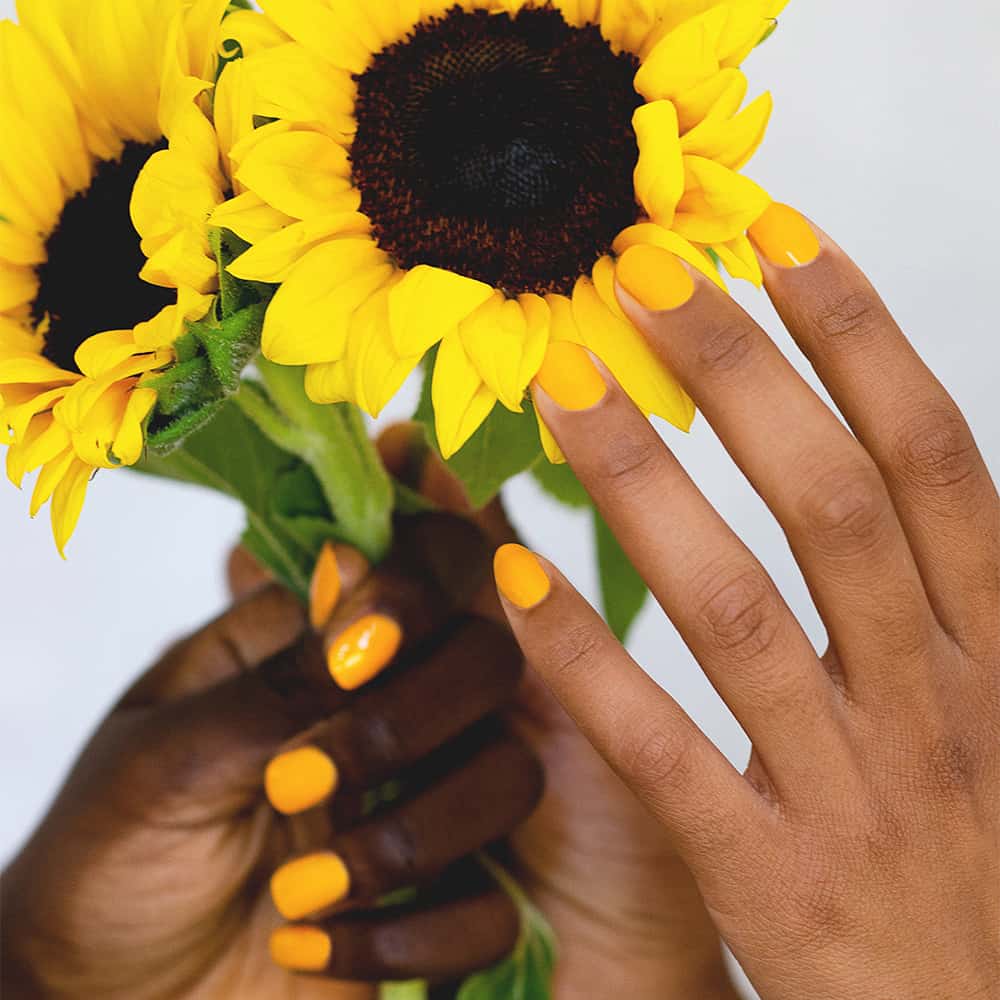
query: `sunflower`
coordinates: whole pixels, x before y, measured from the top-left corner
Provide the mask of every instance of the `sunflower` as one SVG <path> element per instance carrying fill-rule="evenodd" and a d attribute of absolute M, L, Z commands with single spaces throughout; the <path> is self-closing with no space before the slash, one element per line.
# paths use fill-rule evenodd
<path fill-rule="evenodd" d="M 241 195 L 214 212 L 212 223 L 232 229 L 252 246 L 229 267 L 237 278 L 280 284 L 265 319 L 261 350 L 274 363 L 307 367 L 306 391 L 316 403 L 351 401 L 376 416 L 429 351 L 436 347 L 432 388 L 438 442 L 446 458 L 459 450 L 498 403 L 518 413 L 551 341 L 579 342 L 599 355 L 642 409 L 687 429 L 695 415 L 692 402 L 626 319 L 613 293 L 617 255 L 641 242 L 665 246 L 722 285 L 716 261 L 737 277 L 762 281 L 746 232 L 771 201 L 764 190 L 739 172 L 763 139 L 773 105 L 767 93 L 742 108 L 749 84 L 738 66 L 769 32 L 787 0 L 404 0 L 374 4 L 353 0 L 261 0 L 265 13 L 288 38 L 226 69 L 240 73 L 247 113 L 258 126 L 247 147 L 235 150 Z M 557 446 L 542 425 L 542 442 L 551 459 L 560 460 Z"/>
<path fill-rule="evenodd" d="M 144 164 L 176 144 L 194 153 L 215 136 L 199 105 L 217 76 L 219 28 L 228 0 L 51 0 L 20 0 L 20 23 L 0 21 L 0 132 L 6 137 L 0 150 L 0 442 L 7 445 L 7 473 L 18 487 L 26 474 L 39 470 L 31 501 L 32 517 L 50 500 L 55 541 L 62 552 L 77 523 L 88 484 L 96 470 L 135 464 L 143 452 L 145 422 L 157 400 L 149 380 L 175 360 L 171 346 L 188 321 L 203 317 L 212 304 L 217 278 L 203 230 L 186 229 L 171 240 L 152 234 L 148 262 L 129 213 L 133 187 Z M 227 194 L 217 167 L 212 202 L 203 209 L 206 216 Z"/>

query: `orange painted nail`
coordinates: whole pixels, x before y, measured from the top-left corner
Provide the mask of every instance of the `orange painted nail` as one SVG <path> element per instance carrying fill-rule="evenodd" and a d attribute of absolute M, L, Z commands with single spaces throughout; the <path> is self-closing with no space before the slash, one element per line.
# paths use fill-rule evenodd
<path fill-rule="evenodd" d="M 393 619 L 381 614 L 371 614 L 357 621 L 338 637 L 328 651 L 328 665 L 331 676 L 341 689 L 350 691 L 361 687 L 373 679 L 389 665 L 399 651 L 403 638 L 402 629 Z"/>
<path fill-rule="evenodd" d="M 779 203 L 772 203 L 761 217 L 749 230 L 749 236 L 766 259 L 776 266 L 789 269 L 805 266 L 814 261 L 821 252 L 820 243 L 812 227 L 802 215 L 790 206 Z"/>
<path fill-rule="evenodd" d="M 277 928 L 272 934 L 269 943 L 269 949 L 272 960 L 279 966 L 292 971 L 311 972 L 322 972 L 328 967 L 332 949 L 332 943 L 329 935 L 317 927 L 301 925 Z"/>
<path fill-rule="evenodd" d="M 342 592 L 342 579 L 333 543 L 327 542 L 322 549 L 312 578 L 310 597 L 310 620 L 314 629 L 319 630 L 326 625 L 338 603 Z"/>
<path fill-rule="evenodd" d="M 594 406 L 604 398 L 607 392 L 607 385 L 585 348 L 567 341 L 549 343 L 542 366 L 536 377 L 537 382 L 548 396 L 561 408 L 570 411 L 584 411 Z"/>
<path fill-rule="evenodd" d="M 648 310 L 656 312 L 676 309 L 688 302 L 694 296 L 695 286 L 693 278 L 677 256 L 661 247 L 650 244 L 641 244 L 629 248 L 617 262 L 616 277 L 621 288 Z"/>
<path fill-rule="evenodd" d="M 342 901 L 348 895 L 350 888 L 350 875 L 341 857 L 333 852 L 310 854 L 285 864 L 273 874 L 270 885 L 273 902 L 283 917 L 288 920 L 297 920 L 326 909 Z"/>
<path fill-rule="evenodd" d="M 332 794 L 338 782 L 338 772 L 334 763 L 328 755 L 316 747 L 307 746 L 285 752 L 274 758 L 267 767 L 265 775 L 265 787 L 270 802 L 276 810 L 286 815 L 294 815 L 318 805 Z"/>
<path fill-rule="evenodd" d="M 532 552 L 520 545 L 508 544 L 497 550 L 494 559 L 494 570 L 497 586 L 504 597 L 517 607 L 525 610 L 535 607 L 547 598 L 551 589 L 551 584 L 539 560 Z"/>

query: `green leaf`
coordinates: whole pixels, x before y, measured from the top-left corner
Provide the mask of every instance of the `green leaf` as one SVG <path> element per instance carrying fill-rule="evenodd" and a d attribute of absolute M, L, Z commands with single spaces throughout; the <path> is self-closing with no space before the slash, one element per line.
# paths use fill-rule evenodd
<path fill-rule="evenodd" d="M 383 983 L 380 989 L 379 1000 L 427 1000 L 429 995 L 427 982 L 422 981 Z"/>
<path fill-rule="evenodd" d="M 758 43 L 758 46 L 762 45 L 771 38 L 778 28 L 779 22 L 777 18 L 772 18 L 769 26 Z"/>
<path fill-rule="evenodd" d="M 535 416 L 529 402 L 525 401 L 524 413 L 514 413 L 498 404 L 465 446 L 445 464 L 461 481 L 472 505 L 479 510 L 495 498 L 508 480 L 532 467 L 543 453 Z M 427 363 L 423 391 L 414 419 L 424 427 L 429 443 L 440 453 L 434 427 L 433 405 L 431 399 L 431 376 L 433 361 L 432 357 Z"/>
<path fill-rule="evenodd" d="M 648 588 L 638 572 L 632 565 L 618 541 L 598 511 L 594 508 L 593 515 L 604 615 L 610 627 L 618 639 L 624 643 L 648 596 Z"/>
<path fill-rule="evenodd" d="M 546 493 L 561 503 L 575 509 L 586 509 L 593 505 L 590 497 L 572 469 L 568 464 L 552 464 L 543 455 L 532 469 L 533 477 Z"/>
<path fill-rule="evenodd" d="M 301 510 L 309 517 L 316 508 L 316 497 L 323 497 L 317 484 L 308 482 L 309 470 L 302 470 L 299 459 L 277 447 L 230 401 L 220 406 L 212 423 L 190 435 L 182 445 L 167 456 L 149 456 L 136 467 L 138 471 L 210 488 L 238 500 L 246 510 L 249 525 L 245 540 L 253 552 L 287 586 L 305 600 L 319 546 L 300 532 L 289 530 L 288 519 Z M 284 511 L 276 510 L 275 498 L 279 498 Z"/>
<path fill-rule="evenodd" d="M 484 858 L 487 865 L 518 907 L 521 920 L 521 934 L 514 952 L 508 959 L 491 968 L 464 981 L 456 1000 L 550 1000 L 552 976 L 556 959 L 555 939 L 551 929 L 542 915 L 508 874 L 491 862 Z"/>

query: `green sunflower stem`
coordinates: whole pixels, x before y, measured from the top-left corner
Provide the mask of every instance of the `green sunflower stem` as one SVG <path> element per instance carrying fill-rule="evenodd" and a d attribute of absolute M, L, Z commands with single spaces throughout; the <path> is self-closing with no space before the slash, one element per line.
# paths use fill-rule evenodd
<path fill-rule="evenodd" d="M 393 484 L 381 461 L 360 411 L 352 405 L 321 406 L 311 402 L 304 391 L 304 369 L 281 366 L 259 359 L 257 367 L 263 386 L 245 381 L 236 397 L 237 405 L 273 443 L 307 463 L 319 481 L 337 527 L 338 536 L 361 551 L 373 562 L 382 561 L 391 547 L 392 519 L 395 497 Z"/>

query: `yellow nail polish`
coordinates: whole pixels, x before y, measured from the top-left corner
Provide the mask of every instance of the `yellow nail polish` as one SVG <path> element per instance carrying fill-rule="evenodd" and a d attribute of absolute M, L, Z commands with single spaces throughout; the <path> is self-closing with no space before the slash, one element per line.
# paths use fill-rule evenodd
<path fill-rule="evenodd" d="M 342 586 L 341 575 L 333 545 L 328 542 L 322 548 L 312 579 L 310 597 L 310 620 L 314 629 L 319 630 L 325 626 L 337 605 L 341 596 Z"/>
<path fill-rule="evenodd" d="M 311 972 L 322 972 L 328 967 L 332 949 L 332 943 L 329 935 L 317 927 L 307 926 L 289 926 L 276 929 L 270 937 L 269 949 L 272 960 L 279 966 L 292 971 Z"/>
<path fill-rule="evenodd" d="M 274 873 L 271 880 L 271 893 L 274 904 L 284 918 L 290 920 L 297 920 L 326 909 L 340 902 L 347 896 L 350 889 L 350 875 L 342 859 L 335 853 L 328 852 L 308 855 L 285 864 Z"/>
<path fill-rule="evenodd" d="M 265 787 L 270 802 L 277 811 L 287 815 L 294 815 L 318 805 L 332 794 L 336 787 L 338 779 L 337 768 L 328 755 L 316 747 L 307 746 L 283 753 L 273 759 L 267 767 L 265 775 Z"/>
<path fill-rule="evenodd" d="M 813 229 L 804 217 L 790 206 L 779 203 L 772 203 L 761 217 L 749 230 L 750 237 L 762 254 L 774 265 L 789 269 L 804 266 L 812 262 L 819 256 L 821 249 L 819 241 Z"/>
<path fill-rule="evenodd" d="M 622 289 L 648 310 L 656 312 L 676 309 L 688 302 L 694 296 L 695 286 L 693 278 L 677 256 L 663 248 L 649 244 L 640 244 L 630 248 L 618 259 L 616 273 L 617 280 Z"/>
<path fill-rule="evenodd" d="M 513 604 L 522 609 L 529 609 L 539 604 L 549 595 L 551 588 L 550 582 L 537 557 L 527 549 L 520 545 L 508 544 L 497 550 L 494 559 L 494 569 L 497 586 L 504 597 Z"/>
<path fill-rule="evenodd" d="M 584 348 L 571 342 L 551 342 L 548 347 L 542 366 L 536 377 L 537 382 L 548 396 L 561 408 L 571 411 L 581 411 L 589 409 L 601 401 L 607 393 L 607 387 L 603 377 Z"/>
<path fill-rule="evenodd" d="M 351 626 L 335 640 L 328 653 L 328 665 L 331 676 L 341 689 L 350 691 L 361 687 L 373 679 L 389 665 L 396 655 L 402 643 L 402 630 L 394 620 L 382 614 L 372 614 L 361 619 Z"/>

